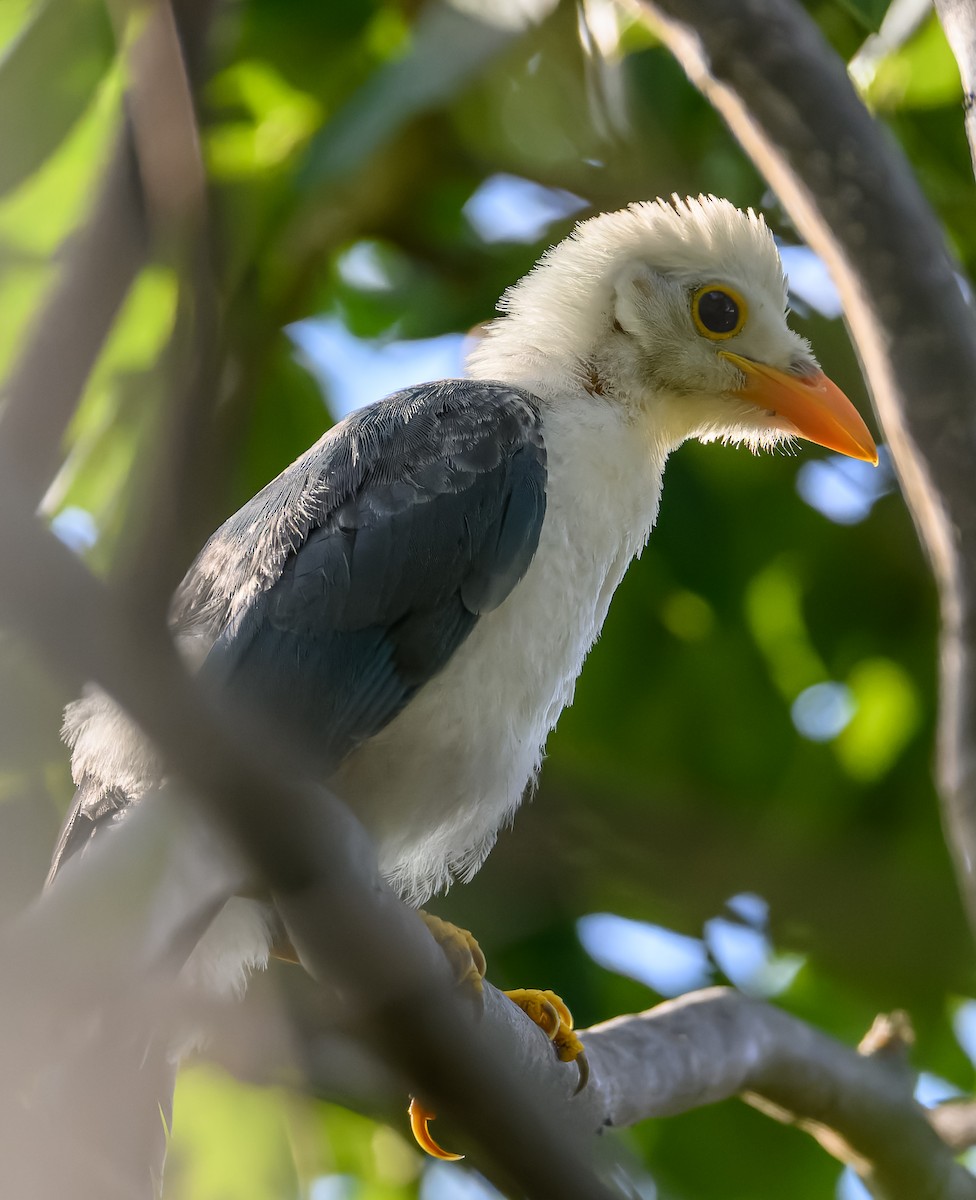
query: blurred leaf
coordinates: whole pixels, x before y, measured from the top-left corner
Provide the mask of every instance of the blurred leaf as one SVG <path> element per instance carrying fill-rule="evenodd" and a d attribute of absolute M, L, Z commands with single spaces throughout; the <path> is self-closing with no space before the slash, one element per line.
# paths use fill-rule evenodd
<path fill-rule="evenodd" d="M 0 308 L 4 314 L 0 329 L 0 379 L 5 375 L 57 272 L 56 250 L 83 217 L 105 161 L 110 136 L 117 120 L 119 107 L 119 73 L 113 70 L 86 111 L 75 113 L 75 124 L 59 147 L 28 177 L 0 199 Z M 0 110 L 1 124 L 6 110 Z"/>
<path fill-rule="evenodd" d="M 916 34 L 902 48 L 881 60 L 867 89 L 866 99 L 877 110 L 934 108 L 962 103 L 962 90 L 958 68 L 938 19 L 933 13 Z"/>
<path fill-rule="evenodd" d="M 673 635 L 686 641 L 698 641 L 708 636 L 714 626 L 714 613 L 707 601 L 694 593 L 682 588 L 669 594 L 664 600 L 661 610 L 661 619 L 663 624 Z"/>
<path fill-rule="evenodd" d="M 837 7 L 850 15 L 866 30 L 873 32 L 877 32 L 890 5 L 891 0 L 832 0 Z"/>
<path fill-rule="evenodd" d="M 67 235 L 84 217 L 106 159 L 111 136 L 116 127 L 121 107 L 121 78 L 118 69 L 113 68 L 86 109 L 77 113 L 75 123 L 57 150 L 40 164 L 40 168 L 0 199 L 0 258 L 36 256 L 47 260 Z"/>
<path fill-rule="evenodd" d="M 26 258 L 15 261 L 7 261 L 0 270 L 0 311 L 5 315 L 0 325 L 0 379 L 6 374 L 32 320 L 36 306 L 45 294 L 54 273 L 51 263 Z M 4 261 L 0 250 L 0 264 Z"/>
<path fill-rule="evenodd" d="M 892 660 L 879 658 L 862 662 L 853 669 L 847 681 L 856 705 L 855 716 L 833 744 L 835 753 L 847 772 L 859 781 L 872 781 L 880 778 L 891 768 L 918 727 L 920 716 L 920 708 L 916 686 L 901 666 Z"/>
<path fill-rule="evenodd" d="M 792 701 L 802 690 L 828 677 L 826 668 L 811 644 L 802 611 L 800 583 L 795 576 L 783 562 L 768 567 L 752 581 L 747 594 L 747 614 L 753 636 L 764 653 L 771 675 L 785 698 Z"/>
<path fill-rule="evenodd" d="M 292 344 L 281 336 L 259 393 L 254 400 L 252 412 L 246 427 L 233 486 L 235 507 L 245 501 L 322 436 L 331 422 L 320 387 L 296 358 Z"/>
<path fill-rule="evenodd" d="M 179 1074 L 174 1105 L 175 1118 L 166 1166 L 164 1200 L 257 1200 L 297 1195 L 296 1176 L 287 1134 L 286 1103 L 278 1091 L 245 1087 L 219 1070 L 201 1065 L 184 1069 Z"/>
<path fill-rule="evenodd" d="M 205 147 L 208 165 L 216 179 L 230 179 L 266 171 L 282 164 L 304 143 L 321 121 L 321 106 L 315 98 L 290 86 L 270 64 L 254 60 L 235 63 L 216 77 L 208 88 L 210 101 L 221 108 L 242 110 L 250 118 L 211 123 L 207 128 Z"/>
<path fill-rule="evenodd" d="M 45 501 L 47 512 L 54 512 L 69 504 L 91 514 L 102 536 L 94 560 L 104 563 L 110 553 L 111 536 L 122 514 L 132 475 L 132 466 L 144 435 L 149 431 L 155 406 L 160 400 L 156 365 L 169 337 L 175 313 L 177 284 L 172 272 L 160 267 L 150 267 L 143 271 L 129 293 L 100 356 L 68 432 L 69 454 Z"/>
<path fill-rule="evenodd" d="M 33 16 L 35 5 L 34 0 L 8 0 L 0 7 L 0 61 L 8 47 L 30 22 Z"/>
<path fill-rule="evenodd" d="M 27 25 L 6 49 L 0 62 L 0 171 L 0 196 L 18 184 L 49 156 L 79 118 L 113 59 L 114 41 L 105 5 L 98 0 L 48 0 L 37 7 Z M 44 80 L 44 87 L 38 88 L 38 80 Z"/>
<path fill-rule="evenodd" d="M 469 85 L 473 76 L 512 40 L 513 33 L 479 20 L 451 7 L 435 3 L 426 7 L 417 23 L 410 48 L 404 56 L 375 72 L 368 81 L 327 124 L 310 146 L 303 174 L 304 187 L 319 187 L 349 175 L 379 149 L 405 123 Z"/>

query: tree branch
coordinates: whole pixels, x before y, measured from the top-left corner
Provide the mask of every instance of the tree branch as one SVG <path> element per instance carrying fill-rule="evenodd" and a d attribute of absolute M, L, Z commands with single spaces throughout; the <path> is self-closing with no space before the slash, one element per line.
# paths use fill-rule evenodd
<path fill-rule="evenodd" d="M 172 0 L 154 0 L 129 54 L 127 104 L 142 179 L 148 218 L 157 254 L 172 266 L 178 285 L 176 327 L 159 373 L 161 379 L 151 454 L 139 465 L 137 499 L 126 528 L 119 563 L 128 604 L 164 616 L 185 568 L 188 536 L 196 543 L 198 513 L 210 511 L 215 473 L 210 466 L 218 456 L 213 417 L 221 391 L 222 337 L 219 297 L 213 270 L 215 255 L 208 208 L 208 191 L 188 65 Z M 209 2 L 198 4 L 196 38 L 201 42 L 213 5 Z M 130 0 L 114 0 L 121 25 L 132 7 Z"/>
<path fill-rule="evenodd" d="M 945 822 L 972 931 L 976 932 L 976 492 L 971 483 L 976 454 L 973 383 L 976 378 L 976 330 L 933 215 L 898 150 L 879 129 L 857 97 L 842 63 L 802 9 L 786 0 L 752 0 L 731 6 L 720 0 L 644 0 L 641 7 L 694 82 L 712 101 L 789 211 L 802 235 L 826 262 L 838 286 L 900 481 L 938 584 L 942 615 L 938 775 Z"/>
<path fill-rule="evenodd" d="M 546 1039 L 505 996 L 486 982 L 481 1016 L 451 988 L 445 962 L 418 921 L 378 882 L 370 907 L 385 909 L 382 944 L 340 951 L 360 960 L 323 988 L 306 989 L 306 1011 L 296 1020 L 283 1020 L 279 1003 L 264 991 L 241 1011 L 179 1001 L 174 1013 L 157 1003 L 148 1011 L 156 1027 L 200 1023 L 223 1031 L 224 1060 L 245 1077 L 264 1083 L 293 1080 L 297 1065 L 315 1093 L 389 1116 L 403 1106 L 406 1091 L 431 1070 L 427 1038 L 443 1051 L 457 1020 L 463 1039 L 450 1053 L 447 1082 L 436 1081 L 437 1099 L 450 1096 L 441 1134 L 447 1144 L 466 1147 L 498 1132 L 498 1105 L 516 1107 L 528 1080 L 545 1100 L 548 1120 L 576 1138 L 744 1095 L 765 1111 L 808 1130 L 833 1156 L 856 1167 L 883 1200 L 973 1200 L 976 1180 L 952 1160 L 964 1122 L 954 1121 L 951 1150 L 935 1131 L 950 1130 L 942 1109 L 928 1115 L 913 1101 L 911 1072 L 885 1051 L 891 1039 L 876 1039 L 859 1054 L 790 1015 L 729 989 L 713 988 L 584 1031 L 591 1082 L 574 1097 L 575 1072 L 556 1060 Z M 212 843 L 200 849 L 201 818 L 164 791 L 141 805 L 110 835 L 96 840 L 89 855 L 67 864 L 62 881 L 0 943 L 6 969 L 0 989 L 13 1038 L 0 1038 L 0 1064 L 8 1084 L 66 1056 L 89 1024 L 102 987 L 122 1012 L 141 1003 L 152 980 L 165 979 L 171 941 L 221 894 L 241 884 L 232 866 L 222 874 L 212 869 Z M 338 853 L 353 853 L 352 875 L 338 884 L 347 903 L 361 879 L 364 834 L 350 821 L 331 835 Z M 536 1182 L 529 1195 L 602 1195 L 591 1179 L 575 1192 L 544 1190 L 566 1184 L 546 1163 L 529 1124 L 527 1153 L 540 1159 L 538 1173 L 558 1182 Z M 331 956 L 337 941 L 353 943 L 368 927 L 368 920 L 324 921 L 316 908 L 317 925 L 340 925 L 339 937 L 327 939 Z M 492 1054 L 518 1066 L 518 1083 L 479 1061 L 490 1045 Z M 390 989 L 389 970 L 401 984 L 407 972 L 418 975 L 408 995 Z M 227 1022 L 239 1032 L 249 1018 L 261 1033 L 227 1038 Z M 500 1181 L 513 1181 L 509 1161 L 517 1146 L 506 1144 Z M 37 995 L 61 997 L 62 1013 L 56 1003 L 37 1013 Z M 258 1059 L 241 1059 L 239 1045 L 261 1044 Z M 407 1041 L 408 1052 L 391 1053 L 389 1043 Z M 346 995 L 333 994 L 339 978 L 346 982 Z M 405 936 L 410 944 L 398 953 L 392 947 Z"/>
<path fill-rule="evenodd" d="M 976 1101 L 966 1099 L 948 1101 L 931 1110 L 929 1114 L 930 1122 L 942 1141 L 956 1154 L 960 1154 L 976 1145 Z"/>
<path fill-rule="evenodd" d="M 834 1156 L 856 1168 L 877 1196 L 889 1200 L 962 1200 L 976 1196 L 976 1179 L 957 1164 L 912 1097 L 911 1086 L 881 1059 L 859 1054 L 803 1022 L 760 1001 L 726 989 L 708 989 L 662 1005 L 637 1017 L 620 1018 L 583 1034 L 596 1082 L 594 1090 L 602 1092 L 608 1124 L 631 1124 L 650 1115 L 669 1115 L 744 1093 L 762 1109 L 810 1131 Z"/>

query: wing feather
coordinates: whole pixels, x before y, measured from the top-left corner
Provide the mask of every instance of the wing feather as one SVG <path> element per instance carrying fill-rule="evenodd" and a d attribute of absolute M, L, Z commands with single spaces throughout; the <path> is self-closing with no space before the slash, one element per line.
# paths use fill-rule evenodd
<path fill-rule="evenodd" d="M 394 718 L 415 692 L 446 664 L 483 614 L 500 605 L 526 572 L 537 547 L 545 509 L 546 457 L 536 396 L 499 382 L 448 380 L 402 391 L 342 421 L 224 524 L 201 551 L 174 598 L 171 619 L 175 637 L 209 686 L 228 690 L 327 769 Z M 92 762 L 65 822 L 50 873 L 133 801 L 130 796 Z M 104 698 L 77 704 L 75 740 L 85 723 L 108 722 L 84 741 L 117 745 L 118 711 Z"/>
<path fill-rule="evenodd" d="M 545 511 L 545 451 L 534 397 L 505 385 L 473 381 L 449 381 L 399 393 L 350 420 L 343 437 L 329 442 L 317 471 L 319 503 L 300 539 L 291 540 L 277 577 L 221 629 L 202 671 L 205 677 L 235 691 L 327 769 L 393 719 L 417 690 L 443 667 L 472 630 L 479 616 L 501 604 L 525 573 L 535 553 Z M 239 526 L 253 527 L 247 507 L 214 537 L 237 541 Z"/>

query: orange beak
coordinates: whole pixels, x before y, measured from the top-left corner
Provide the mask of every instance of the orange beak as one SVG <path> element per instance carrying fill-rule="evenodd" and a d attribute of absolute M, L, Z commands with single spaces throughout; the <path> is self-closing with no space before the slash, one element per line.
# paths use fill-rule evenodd
<path fill-rule="evenodd" d="M 720 351 L 720 355 L 735 365 L 746 377 L 746 384 L 734 394 L 777 417 L 800 437 L 845 455 L 878 465 L 878 454 L 874 441 L 863 420 L 851 402 L 837 386 L 821 372 L 805 376 L 789 374 L 767 365 L 726 351 Z"/>

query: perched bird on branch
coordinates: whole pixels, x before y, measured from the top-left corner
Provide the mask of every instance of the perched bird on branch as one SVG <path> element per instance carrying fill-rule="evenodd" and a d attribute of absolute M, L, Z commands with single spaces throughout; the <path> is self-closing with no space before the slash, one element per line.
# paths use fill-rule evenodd
<path fill-rule="evenodd" d="M 743 443 L 756 451 L 799 437 L 876 463 L 873 439 L 853 406 L 822 373 L 808 343 L 786 325 L 786 284 L 774 242 L 762 218 L 714 197 L 644 203 L 585 221 L 504 295 L 497 318 L 469 355 L 468 377 L 413 386 L 343 420 L 221 527 L 202 550 L 179 590 L 172 611 L 174 636 L 204 683 L 252 711 L 355 811 L 375 839 L 383 875 L 414 905 L 475 873 L 536 779 L 547 735 L 573 696 L 576 678 L 603 623 L 614 591 L 655 524 L 666 458 L 687 438 Z M 104 693 L 92 690 L 68 709 L 65 724 L 78 791 L 56 852 L 52 873 L 99 828 L 114 821 L 160 781 L 161 767 L 150 744 Z M 274 934 L 273 912 L 257 900 L 234 898 L 216 919 L 186 966 L 220 987 L 240 987 L 247 969 L 265 964 Z"/>

